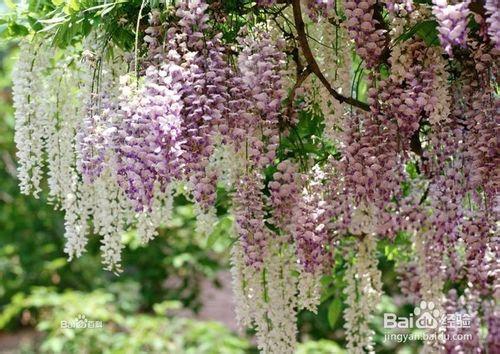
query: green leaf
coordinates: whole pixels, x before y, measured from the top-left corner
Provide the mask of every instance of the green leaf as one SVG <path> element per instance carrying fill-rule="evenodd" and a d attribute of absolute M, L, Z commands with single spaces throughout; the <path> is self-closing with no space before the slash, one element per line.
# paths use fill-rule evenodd
<path fill-rule="evenodd" d="M 206 247 L 210 249 L 211 249 L 220 238 L 226 234 L 227 234 L 231 227 L 233 222 L 232 218 L 228 216 L 226 216 L 218 221 L 214 228 L 213 232 L 209 235 L 206 242 Z"/>
<path fill-rule="evenodd" d="M 115 8 L 115 4 L 111 4 L 111 5 L 105 8 L 100 12 L 100 16 L 103 17 L 110 12 Z"/>
<path fill-rule="evenodd" d="M 424 21 L 421 26 L 417 29 L 417 35 L 423 39 L 426 43 L 428 45 L 435 45 L 439 44 L 438 33 L 437 27 L 438 25 L 437 21 L 431 20 L 433 21 Z"/>
<path fill-rule="evenodd" d="M 150 4 L 150 8 L 155 8 L 159 7 L 159 2 L 160 4 L 159 0 L 150 0 L 149 3 Z"/>
<path fill-rule="evenodd" d="M 25 36 L 29 34 L 29 32 L 28 28 L 24 26 L 14 22 L 9 24 L 9 30 L 12 36 Z"/>
<path fill-rule="evenodd" d="M 41 19 L 37 21 L 43 24 L 55 24 L 62 23 L 68 20 L 67 16 L 62 16 L 60 17 L 55 17 L 47 19 L 46 20 L 42 19 Z"/>
<path fill-rule="evenodd" d="M 320 301 L 322 303 L 329 299 L 330 298 L 336 295 L 338 291 L 337 290 L 337 289 L 332 287 L 325 290 L 323 291 L 321 296 Z"/>
<path fill-rule="evenodd" d="M 39 21 L 35 18 L 30 16 L 27 16 L 27 19 L 31 27 L 34 31 L 39 31 L 43 29 L 43 27 Z"/>
<path fill-rule="evenodd" d="M 398 253 L 398 249 L 396 245 L 386 245 L 384 248 L 384 253 L 388 260 L 391 261 L 397 258 Z"/>
<path fill-rule="evenodd" d="M 206 243 L 207 248 L 211 249 L 214 245 L 218 239 L 221 235 L 221 233 L 216 230 L 214 230 L 208 237 Z"/>
<path fill-rule="evenodd" d="M 79 11 L 80 9 L 80 5 L 78 0 L 69 0 L 68 3 L 69 8 L 75 12 Z"/>
<path fill-rule="evenodd" d="M 429 45 L 438 44 L 439 42 L 438 37 L 437 22 L 434 20 L 427 20 L 418 23 L 409 30 L 401 35 L 398 39 L 399 40 L 405 41 L 411 38 L 416 34 L 421 38 Z"/>
<path fill-rule="evenodd" d="M 45 269 L 50 272 L 54 272 L 63 267 L 67 264 L 67 259 L 65 258 L 56 258 L 56 259 L 49 261 L 48 260 L 45 264 Z"/>
<path fill-rule="evenodd" d="M 341 315 L 342 309 L 342 303 L 340 297 L 335 298 L 330 304 L 328 308 L 328 320 L 329 324 L 332 329 L 335 328 L 335 325 Z"/>

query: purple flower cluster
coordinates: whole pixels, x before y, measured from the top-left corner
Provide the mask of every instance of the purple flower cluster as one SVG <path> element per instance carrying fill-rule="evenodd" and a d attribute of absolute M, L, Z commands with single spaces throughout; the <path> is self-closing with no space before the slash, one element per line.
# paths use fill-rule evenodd
<path fill-rule="evenodd" d="M 266 249 L 265 244 L 269 231 L 264 228 L 265 216 L 263 212 L 265 204 L 276 205 L 274 219 L 277 227 L 285 227 L 289 216 L 289 193 L 298 194 L 294 184 L 295 172 L 288 170 L 292 167 L 286 162 L 281 163 L 275 176 L 278 180 L 270 183 L 271 198 L 266 198 L 263 193 L 262 171 L 265 167 L 273 164 L 276 157 L 276 152 L 279 142 L 279 121 L 282 109 L 281 105 L 285 95 L 283 88 L 283 73 L 285 62 L 285 56 L 281 50 L 283 42 L 274 43 L 267 33 L 258 30 L 254 37 L 248 36 L 241 40 L 243 48 L 238 59 L 238 73 L 233 77 L 229 104 L 235 111 L 229 114 L 230 120 L 225 128 L 234 142 L 235 151 L 245 152 L 245 164 L 246 172 L 237 186 L 235 198 L 235 209 L 237 230 L 245 249 L 251 249 L 247 262 L 257 267 L 261 267 Z"/>
<path fill-rule="evenodd" d="M 264 259 L 267 252 L 270 233 L 265 224 L 265 207 L 264 196 L 262 191 L 264 187 L 262 178 L 258 172 L 254 172 L 244 176 L 239 182 L 234 198 L 234 202 L 235 206 L 234 211 L 236 218 L 236 231 L 244 250 L 246 265 L 260 269 L 263 265 Z"/>
<path fill-rule="evenodd" d="M 385 3 L 388 11 L 392 14 L 399 14 L 404 12 L 402 11 L 410 12 L 414 10 L 413 0 L 386 0 Z"/>
<path fill-rule="evenodd" d="M 335 5 L 333 0 L 307 0 L 307 12 L 312 21 L 317 21 L 321 17 L 328 18 Z"/>
<path fill-rule="evenodd" d="M 334 162 L 334 168 L 341 174 L 341 180 L 331 182 L 332 190 L 336 192 L 331 197 L 331 201 L 340 224 L 335 226 L 341 230 L 352 229 L 355 215 L 366 214 L 366 218 L 376 223 L 371 228 L 371 232 L 383 235 L 390 235 L 394 230 L 394 221 L 389 212 L 392 207 L 392 198 L 398 193 L 403 175 L 398 153 L 397 126 L 387 116 L 366 113 L 351 117 L 348 121 L 344 133 L 344 140 L 343 159 Z M 341 195 L 348 196 L 339 204 L 335 200 Z"/>
<path fill-rule="evenodd" d="M 408 55 L 412 61 L 407 71 L 403 73 L 403 78 L 397 75 L 391 74 L 388 79 L 384 80 L 380 83 L 379 90 L 380 94 L 377 97 L 379 108 L 385 116 L 393 117 L 396 121 L 399 134 L 401 137 L 401 145 L 404 150 L 408 150 L 411 136 L 419 129 L 420 123 L 424 113 L 430 113 L 433 108 L 433 102 L 432 98 L 433 92 L 434 72 L 434 68 L 432 64 L 425 63 L 425 53 L 427 48 L 423 42 L 419 41 L 415 41 L 408 46 Z"/>
<path fill-rule="evenodd" d="M 115 109 L 115 105 L 112 99 L 106 93 L 92 93 L 91 98 L 87 104 L 87 113 L 77 134 L 78 168 L 86 180 L 92 182 L 101 175 L 105 167 L 105 159 L 107 150 L 114 131 L 114 127 L 110 122 L 110 118 L 114 115 Z"/>
<path fill-rule="evenodd" d="M 468 122 L 469 131 L 467 137 L 467 142 L 470 144 L 467 153 L 467 157 L 470 162 L 468 169 L 470 173 L 469 178 L 470 189 L 482 187 L 487 195 L 489 202 L 493 202 L 494 198 L 500 187 L 500 183 L 494 169 L 499 166 L 500 159 L 498 155 L 498 150 L 499 146 L 498 139 L 499 134 L 498 123 L 498 114 L 500 110 L 500 105 L 498 101 L 490 95 L 479 95 L 478 100 L 472 103 L 471 115 Z M 493 103 L 489 100 L 494 100 L 497 102 Z M 484 102 L 485 99 L 491 102 Z"/>
<path fill-rule="evenodd" d="M 258 6 L 269 7 L 275 4 L 276 2 L 276 0 L 257 0 L 256 2 Z"/>
<path fill-rule="evenodd" d="M 496 353 L 500 352 L 500 310 L 496 304 L 491 304 L 485 308 L 486 317 L 486 321 L 488 330 L 488 334 L 486 340 L 487 341 L 486 346 L 488 353 Z"/>
<path fill-rule="evenodd" d="M 339 172 L 329 183 L 332 187 L 330 196 L 331 212 L 335 220 L 333 229 L 354 232 L 355 230 L 364 233 L 369 230 L 380 235 L 393 236 L 397 230 L 412 230 L 420 225 L 424 217 L 421 209 L 415 206 L 420 197 L 414 194 L 402 198 L 401 183 L 407 178 L 403 166 L 410 156 L 412 135 L 419 129 L 421 120 L 433 111 L 435 102 L 433 98 L 435 70 L 434 65 L 428 62 L 424 43 L 420 41 L 412 41 L 405 45 L 404 59 L 401 68 L 390 73 L 389 77 L 379 82 L 378 87 L 369 89 L 368 101 L 372 112 L 359 114 L 347 120 L 344 132 L 342 160 L 333 162 L 333 168 Z M 391 64 L 396 68 L 396 63 L 391 60 Z M 345 196 L 342 201 L 338 201 L 340 196 Z M 394 203 L 395 197 L 399 203 Z"/>
<path fill-rule="evenodd" d="M 248 113 L 242 112 L 242 118 L 246 117 L 245 125 L 238 127 L 244 131 L 239 133 L 248 136 L 248 158 L 261 168 L 273 164 L 279 142 L 279 120 L 282 113 L 282 102 L 286 95 L 283 81 L 286 62 L 286 56 L 283 52 L 284 43 L 281 39 L 276 42 L 270 38 L 270 34 L 259 30 L 254 38 L 248 37 L 240 42 L 244 47 L 238 60 L 242 86 L 250 104 Z"/>
<path fill-rule="evenodd" d="M 484 4 L 487 16 L 486 21 L 488 25 L 488 33 L 497 50 L 500 50 L 500 2 L 497 0 L 486 0 Z"/>
<path fill-rule="evenodd" d="M 355 42 L 356 51 L 360 57 L 364 60 L 366 67 L 370 68 L 375 66 L 378 62 L 379 58 L 382 53 L 386 39 L 384 30 L 378 27 L 379 23 L 373 16 L 376 0 L 349 0 L 345 2 L 345 14 L 347 18 L 346 24 L 350 38 Z"/>
<path fill-rule="evenodd" d="M 181 128 L 183 141 L 181 157 L 184 175 L 188 178 L 193 190 L 193 196 L 202 209 L 207 209 L 214 205 L 216 196 L 216 188 L 217 176 L 215 172 L 207 170 L 209 159 L 214 150 L 214 136 L 222 119 L 226 114 L 226 108 L 225 103 L 228 99 L 227 88 L 227 82 L 229 73 L 227 65 L 224 59 L 224 50 L 220 40 L 220 34 L 210 39 L 205 38 L 203 33 L 208 27 L 208 16 L 205 12 L 209 5 L 201 1 L 189 1 L 181 4 L 177 12 L 180 28 L 177 40 L 182 43 L 183 57 L 188 58 L 185 64 L 189 77 L 182 87 L 181 92 L 184 105 L 182 112 L 183 119 Z"/>
<path fill-rule="evenodd" d="M 454 258 L 455 250 L 458 238 L 458 232 L 459 222 L 463 213 L 461 206 L 461 202 L 463 195 L 463 187 L 462 189 L 463 177 L 460 173 L 460 165 L 456 163 L 444 169 L 444 175 L 436 176 L 429 189 L 430 209 L 432 213 L 425 221 L 426 229 L 425 235 L 429 239 L 426 243 L 426 251 L 428 256 L 427 263 L 427 268 L 429 273 L 438 275 L 444 270 L 441 266 L 444 259 L 448 257 Z M 457 276 L 455 268 L 451 266 L 449 276 L 456 279 Z"/>
<path fill-rule="evenodd" d="M 469 217 L 462 225 L 462 237 L 467 245 L 466 252 L 466 260 L 465 267 L 468 280 L 476 290 L 486 296 L 490 291 L 488 283 L 488 264 L 486 258 L 488 243 L 491 237 L 490 233 L 491 227 L 491 222 L 483 211 L 482 215 L 478 215 L 478 213 L 471 215 Z"/>
<path fill-rule="evenodd" d="M 172 62 L 168 62 L 160 67 L 151 66 L 146 69 L 145 82 L 139 93 L 133 93 L 133 88 L 126 86 L 117 115 L 121 118 L 116 130 L 114 144 L 116 160 L 116 172 L 118 181 L 139 212 L 144 209 L 149 210 L 154 196 L 155 185 L 165 188 L 172 179 L 179 176 L 179 167 L 178 158 L 180 154 L 181 133 L 180 129 L 182 104 L 180 92 L 184 79 L 182 69 Z"/>
<path fill-rule="evenodd" d="M 422 222 L 422 228 L 426 230 L 425 235 L 428 240 L 425 244 L 426 262 L 426 268 L 429 274 L 443 276 L 446 269 L 443 264 L 447 258 L 450 262 L 449 276 L 455 279 L 459 276 L 457 272 L 458 264 L 454 265 L 459 234 L 459 226 L 464 213 L 462 202 L 465 193 L 463 167 L 463 155 L 464 147 L 459 143 L 463 138 L 463 132 L 458 125 L 458 118 L 452 115 L 447 121 L 434 126 L 429 135 L 428 148 L 424 153 L 424 163 L 423 170 L 430 179 L 428 190 L 428 203 L 425 218 Z"/>
<path fill-rule="evenodd" d="M 399 264 L 397 270 L 398 284 L 400 288 L 401 292 L 407 299 L 411 303 L 416 303 L 421 297 L 420 291 L 421 289 L 421 283 L 419 278 L 418 267 L 413 261 L 411 261 L 403 264 Z"/>
<path fill-rule="evenodd" d="M 495 67 L 494 59 L 498 54 L 494 48 L 490 54 L 483 46 L 477 48 L 473 62 L 469 63 L 468 69 L 464 73 L 467 84 L 463 89 L 462 93 L 466 99 L 466 110 L 463 112 L 467 118 L 467 133 L 464 140 L 468 147 L 465 156 L 467 160 L 468 186 L 469 190 L 483 189 L 486 199 L 487 206 L 492 210 L 495 199 L 500 189 L 500 180 L 496 171 L 500 163 L 500 157 L 498 153 L 500 146 L 498 139 L 499 133 L 499 122 L 500 102 L 489 85 L 491 69 Z"/>
<path fill-rule="evenodd" d="M 300 198 L 300 193 L 299 189 L 300 183 L 300 175 L 297 171 L 297 167 L 292 164 L 290 160 L 286 160 L 279 163 L 277 167 L 277 171 L 273 175 L 273 181 L 269 182 L 268 187 L 270 192 L 269 203 L 273 210 L 273 224 L 282 230 L 289 231 L 297 221 L 293 220 L 294 210 Z"/>
<path fill-rule="evenodd" d="M 441 43 L 446 53 L 451 56 L 453 46 L 458 46 L 465 47 L 467 38 L 467 29 L 468 17 L 470 13 L 469 7 L 469 1 L 460 2 L 454 5 L 449 5 L 447 0 L 433 0 L 433 12 L 439 24 L 438 30 Z"/>
<path fill-rule="evenodd" d="M 91 177 L 100 174 L 106 151 L 114 150 L 115 173 L 119 184 L 130 198 L 137 210 L 150 209 L 156 185 L 163 191 L 173 179 L 184 179 L 191 183 L 193 197 L 203 211 L 215 204 L 217 176 L 214 171 L 207 168 L 210 157 L 214 150 L 213 139 L 227 111 L 225 104 L 229 97 L 227 83 L 230 71 L 224 57 L 224 52 L 219 35 L 208 39 L 204 33 L 208 28 L 207 4 L 200 0 L 182 2 L 177 11 L 178 26 L 166 30 L 159 22 L 159 13 L 152 12 L 144 40 L 147 45 L 148 53 L 141 70 L 142 81 L 136 89 L 134 83 L 125 84 L 118 104 L 114 106 L 101 98 L 101 105 L 108 104 L 96 114 L 90 114 L 81 138 L 82 170 L 84 175 Z M 101 120 L 109 125 L 104 127 L 100 125 Z M 101 115 L 107 115 L 103 120 Z"/>
<path fill-rule="evenodd" d="M 332 261 L 331 253 L 327 248 L 332 246 L 329 230 L 327 226 L 329 222 L 328 206 L 322 195 L 323 186 L 322 181 L 315 178 L 304 190 L 295 213 L 292 233 L 295 241 L 297 256 L 300 264 L 306 272 L 314 274 L 321 274 L 323 267 L 328 266 Z"/>
<path fill-rule="evenodd" d="M 466 289 L 463 295 L 459 297 L 455 289 L 451 289 L 448 294 L 445 304 L 445 308 L 446 314 L 455 318 L 459 317 L 466 318 L 466 315 L 470 319 L 468 325 L 464 326 L 449 325 L 445 328 L 448 339 L 444 344 L 444 348 L 447 353 L 483 353 L 484 349 L 480 339 L 480 332 L 479 334 L 480 324 L 478 314 L 478 295 Z"/>

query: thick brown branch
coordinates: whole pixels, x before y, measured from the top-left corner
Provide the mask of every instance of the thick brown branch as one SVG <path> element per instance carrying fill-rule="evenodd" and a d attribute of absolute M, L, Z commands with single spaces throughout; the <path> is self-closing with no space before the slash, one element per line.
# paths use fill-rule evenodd
<path fill-rule="evenodd" d="M 294 19 L 300 45 L 305 58 L 311 70 L 318 78 L 325 87 L 334 98 L 343 103 L 346 103 L 369 112 L 369 105 L 353 98 L 344 96 L 338 93 L 331 85 L 321 71 L 317 62 L 315 59 L 307 39 L 304 22 L 302 18 L 302 14 L 300 0 L 292 0 Z"/>

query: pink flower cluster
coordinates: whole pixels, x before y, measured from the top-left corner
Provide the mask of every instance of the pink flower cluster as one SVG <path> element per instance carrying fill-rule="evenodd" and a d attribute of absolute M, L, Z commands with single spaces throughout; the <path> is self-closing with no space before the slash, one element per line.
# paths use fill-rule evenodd
<path fill-rule="evenodd" d="M 228 131 L 235 143 L 235 149 L 245 153 L 245 167 L 246 171 L 241 182 L 237 186 L 235 198 L 236 220 L 238 233 L 243 241 L 243 248 L 249 248 L 258 240 L 260 241 L 248 261 L 256 267 L 260 266 L 266 250 L 262 242 L 268 238 L 269 232 L 261 229 L 266 219 L 263 211 L 266 205 L 276 204 L 278 208 L 275 212 L 279 213 L 279 204 L 286 208 L 289 204 L 283 203 L 280 196 L 281 183 L 277 181 L 270 183 L 271 197 L 267 199 L 263 193 L 263 182 L 262 169 L 274 163 L 279 142 L 279 121 L 282 109 L 281 104 L 285 94 L 283 87 L 283 73 L 285 61 L 284 53 L 280 50 L 282 43 L 275 44 L 266 32 L 258 31 L 255 37 L 247 37 L 241 41 L 243 48 L 238 59 L 238 64 L 239 71 L 232 82 L 230 105 L 237 109 L 230 115 L 235 119 L 229 121 Z M 276 177 L 285 177 L 293 189 L 293 173 L 286 173 Z M 283 226 L 282 213 L 275 217 L 278 227 Z M 285 162 L 280 167 L 284 172 L 289 168 Z M 256 220 L 257 216 L 261 217 L 260 221 Z M 294 192 L 287 189 L 284 198 L 287 192 Z M 248 222 L 246 215 L 250 218 Z M 273 187 L 275 192 L 273 197 Z"/>
<path fill-rule="evenodd" d="M 336 217 L 338 223 L 335 228 L 339 230 L 350 230 L 354 233 L 352 226 L 359 223 L 355 220 L 365 214 L 372 224 L 368 227 L 362 227 L 363 232 L 377 233 L 383 235 L 391 235 L 394 231 L 394 221 L 390 213 L 392 207 L 392 198 L 398 194 L 403 176 L 403 171 L 398 153 L 399 149 L 395 122 L 388 117 L 381 114 L 360 114 L 350 117 L 345 128 L 343 144 L 343 158 L 339 161 L 333 161 L 333 168 L 340 172 L 336 179 L 331 179 L 332 194 L 329 201 L 333 207 L 333 213 Z M 343 195 L 347 198 L 339 197 Z"/>
<path fill-rule="evenodd" d="M 301 198 L 298 202 L 298 207 L 295 212 L 292 233 L 296 246 L 296 250 L 298 258 L 300 264 L 306 272 L 314 274 L 321 274 L 324 269 L 332 263 L 332 241 L 330 231 L 328 227 L 330 214 L 328 212 L 329 207 L 324 199 L 323 192 L 323 182 L 320 176 L 311 176 L 311 181 L 304 189 Z"/>
<path fill-rule="evenodd" d="M 273 180 L 269 182 L 268 187 L 270 192 L 269 203 L 273 210 L 272 222 L 275 226 L 283 230 L 289 231 L 292 226 L 297 221 L 293 220 L 294 209 L 298 203 L 300 196 L 300 192 L 298 189 L 301 184 L 300 175 L 297 171 L 297 167 L 292 164 L 290 160 L 286 160 L 279 163 L 277 167 L 277 171 L 273 174 Z"/>
<path fill-rule="evenodd" d="M 100 172 L 106 149 L 115 150 L 114 158 L 116 178 L 138 210 L 150 209 L 155 188 L 165 189 L 172 180 L 182 178 L 191 183 L 193 196 L 202 209 L 208 209 L 215 203 L 217 175 L 212 171 L 207 170 L 209 159 L 214 150 L 213 139 L 218 130 L 222 117 L 228 113 L 225 104 L 229 97 L 227 83 L 230 71 L 224 59 L 224 51 L 218 36 L 207 39 L 204 33 L 208 28 L 207 4 L 199 0 L 181 3 L 176 13 L 179 18 L 178 26 L 170 28 L 167 32 L 158 23 L 158 14 L 152 13 L 150 26 L 146 31 L 145 41 L 148 46 L 148 56 L 143 62 L 148 65 L 142 72 L 144 81 L 137 90 L 132 82 L 125 86 L 118 106 L 101 110 L 103 114 L 116 115 L 115 119 L 105 119 L 109 127 L 97 127 L 101 117 L 93 115 L 86 121 L 87 131 L 83 131 L 80 147 L 82 158 L 82 174 L 91 177 Z M 165 46 L 161 43 L 164 33 L 169 41 Z"/>
<path fill-rule="evenodd" d="M 435 102 L 433 85 L 435 76 L 435 68 L 433 63 L 429 63 L 426 59 L 426 53 L 427 49 L 425 45 L 422 41 L 410 41 L 404 54 L 410 58 L 411 62 L 405 64 L 405 71 L 401 74 L 391 73 L 389 77 L 381 82 L 378 89 L 379 93 L 371 102 L 385 116 L 392 117 L 395 121 L 400 139 L 399 145 L 405 150 L 409 150 L 410 137 L 419 129 L 420 122 L 424 116 L 428 115 L 433 111 Z"/>
<path fill-rule="evenodd" d="M 486 0 L 484 5 L 486 12 L 487 16 L 486 22 L 488 25 L 488 33 L 497 50 L 500 50 L 500 3 L 496 0 Z"/>
<path fill-rule="evenodd" d="M 439 27 L 438 26 L 440 40 L 445 52 L 452 56 L 452 52 L 453 46 L 458 46 L 463 47 L 466 45 L 467 35 L 467 25 L 470 12 L 468 8 L 469 4 L 469 1 L 460 2 L 454 5 L 450 5 L 447 0 L 433 0 L 433 13 L 438 21 Z"/>
<path fill-rule="evenodd" d="M 349 36 L 355 43 L 356 51 L 363 60 L 368 68 L 374 67 L 378 62 L 383 50 L 386 39 L 384 30 L 378 27 L 379 23 L 374 17 L 374 7 L 378 3 L 374 0 L 349 0 L 345 2 L 345 13 L 347 17 L 346 24 Z"/>
<path fill-rule="evenodd" d="M 113 128 L 113 147 L 115 151 L 117 180 L 139 211 L 146 209 L 150 210 L 156 184 L 164 188 L 170 183 L 173 178 L 179 177 L 179 158 L 181 151 L 181 116 L 182 104 L 180 90 L 184 82 L 183 70 L 173 62 L 168 62 L 159 67 L 151 66 L 146 69 L 145 82 L 139 93 L 135 93 L 130 86 L 125 86 L 124 92 L 121 98 L 120 106 L 116 113 L 119 118 L 119 124 Z"/>
<path fill-rule="evenodd" d="M 331 13 L 333 9 L 335 4 L 333 0 L 307 0 L 307 12 L 309 16 L 313 21 L 317 21 L 320 17 L 328 18 Z"/>
<path fill-rule="evenodd" d="M 261 177 L 258 172 L 254 172 L 243 177 L 237 186 L 237 190 L 234 196 L 236 223 L 236 231 L 245 252 L 245 260 L 247 265 L 252 266 L 258 269 L 263 266 L 264 259 L 267 253 L 270 233 L 265 224 L 266 216 L 264 208 L 265 208 L 264 196 L 262 191 L 264 187 Z"/>

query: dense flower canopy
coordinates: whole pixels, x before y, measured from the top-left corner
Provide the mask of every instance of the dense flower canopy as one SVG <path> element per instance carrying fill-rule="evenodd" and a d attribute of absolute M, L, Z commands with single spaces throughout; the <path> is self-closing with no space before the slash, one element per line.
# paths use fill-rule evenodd
<path fill-rule="evenodd" d="M 349 352 L 373 352 L 373 333 L 368 323 L 383 293 L 376 246 L 383 242 L 403 249 L 397 263 L 401 288 L 409 303 L 433 302 L 442 313 L 469 311 L 473 316 L 472 341 L 439 339 L 425 343 L 426 352 L 500 353 L 499 267 L 500 249 L 497 226 L 500 209 L 499 104 L 496 80 L 500 39 L 498 1 L 307 0 L 240 2 L 184 0 L 171 4 L 151 2 L 98 5 L 84 9 L 40 9 L 42 14 L 66 13 L 62 23 L 56 18 L 39 21 L 48 26 L 23 33 L 14 81 L 20 190 L 38 197 L 46 173 L 51 203 L 64 210 L 68 258 L 79 257 L 85 250 L 89 233 L 102 235 L 103 264 L 110 270 L 120 273 L 121 234 L 135 227 L 144 243 L 155 237 L 157 228 L 169 218 L 173 196 L 183 192 L 197 207 L 197 232 L 209 235 L 217 221 L 217 202 L 221 189 L 230 194 L 235 240 L 231 251 L 237 314 L 242 326 L 255 326 L 259 349 L 265 353 L 292 353 L 296 340 L 296 313 L 301 309 L 315 310 L 320 301 L 321 280 L 341 264 L 346 307 L 344 315 Z M 449 333 L 449 327 L 429 330 Z M 93 13 L 99 20 L 85 18 Z"/>

